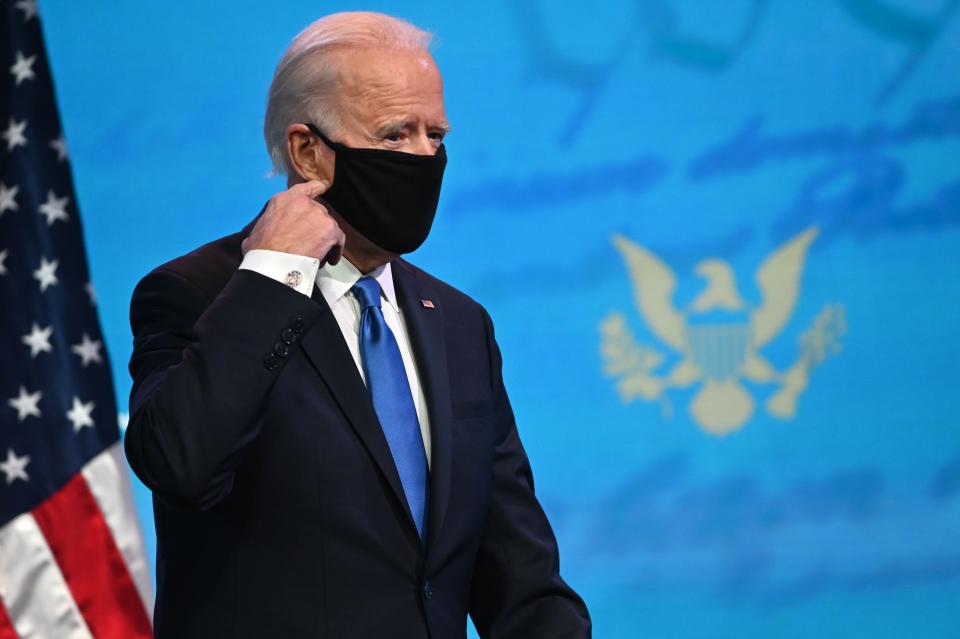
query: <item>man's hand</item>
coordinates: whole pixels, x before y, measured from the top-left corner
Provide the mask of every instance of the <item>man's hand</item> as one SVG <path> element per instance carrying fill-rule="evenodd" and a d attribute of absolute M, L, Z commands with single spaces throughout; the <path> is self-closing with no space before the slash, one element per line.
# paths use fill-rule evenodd
<path fill-rule="evenodd" d="M 271 198 L 264 212 L 240 247 L 243 253 L 256 249 L 270 250 L 316 258 L 331 264 L 339 263 L 345 243 L 345 235 L 325 207 L 314 199 L 326 191 L 330 185 L 324 181 L 313 180 L 308 182 L 297 184 Z"/>

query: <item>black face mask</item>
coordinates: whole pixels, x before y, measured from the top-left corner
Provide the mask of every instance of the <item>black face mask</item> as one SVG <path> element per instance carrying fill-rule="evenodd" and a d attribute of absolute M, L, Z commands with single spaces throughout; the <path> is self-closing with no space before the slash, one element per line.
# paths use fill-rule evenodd
<path fill-rule="evenodd" d="M 445 148 L 442 144 L 434 155 L 419 155 L 389 150 L 348 147 L 330 140 L 312 124 L 306 124 L 335 153 L 336 159 L 333 184 L 322 196 L 344 220 L 380 248 L 395 254 L 409 253 L 418 248 L 427 238 L 435 216 L 446 160 Z"/>

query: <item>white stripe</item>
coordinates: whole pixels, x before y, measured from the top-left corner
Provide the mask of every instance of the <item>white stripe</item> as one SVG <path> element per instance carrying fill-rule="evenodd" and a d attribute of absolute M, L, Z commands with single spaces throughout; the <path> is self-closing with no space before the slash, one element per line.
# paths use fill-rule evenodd
<path fill-rule="evenodd" d="M 93 639 L 91 634 L 74 601 L 62 574 L 36 521 L 30 513 L 24 513 L 0 528 L 0 594 L 15 629 L 21 639 L 45 639 L 53 637 L 67 639 Z"/>
<path fill-rule="evenodd" d="M 144 604 L 148 617 L 152 619 L 153 597 L 149 570 L 142 540 L 142 536 L 132 497 L 132 490 L 121 443 L 118 442 L 87 463 L 81 472 L 98 504 Z"/>

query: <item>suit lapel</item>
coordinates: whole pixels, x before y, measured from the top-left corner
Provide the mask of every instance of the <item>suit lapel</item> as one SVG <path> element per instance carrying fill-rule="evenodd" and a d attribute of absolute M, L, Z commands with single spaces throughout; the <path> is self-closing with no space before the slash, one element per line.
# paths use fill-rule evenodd
<path fill-rule="evenodd" d="M 416 534 L 413 520 L 393 458 L 367 389 L 357 369 L 356 364 L 344 340 L 338 323 L 318 288 L 314 285 L 313 298 L 321 307 L 321 312 L 314 327 L 304 335 L 301 345 L 308 359 L 323 379 L 340 408 L 385 477 L 393 492 L 404 508 L 411 530 Z"/>
<path fill-rule="evenodd" d="M 439 535 L 449 501 L 452 470 L 452 435 L 451 404 L 444 332 L 443 309 L 436 294 L 419 280 L 411 267 L 401 260 L 393 261 L 393 275 L 398 300 L 413 348 L 420 378 L 425 390 L 428 408 L 431 436 L 430 498 L 428 515 L 427 538 L 428 548 Z"/>
<path fill-rule="evenodd" d="M 300 344 L 306 356 L 330 390 L 331 394 L 384 476 L 406 513 L 410 531 L 416 537 L 416 529 L 394 461 L 368 391 L 361 377 L 334 315 L 319 289 L 315 283 L 311 297 L 319 306 L 321 310 L 315 325 L 304 336 Z M 241 231 L 241 238 L 247 237 L 255 224 L 256 218 Z"/>

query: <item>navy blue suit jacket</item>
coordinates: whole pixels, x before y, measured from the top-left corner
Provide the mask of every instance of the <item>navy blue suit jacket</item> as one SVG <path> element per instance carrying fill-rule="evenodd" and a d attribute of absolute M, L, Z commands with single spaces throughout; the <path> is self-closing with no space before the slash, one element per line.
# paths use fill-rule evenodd
<path fill-rule="evenodd" d="M 156 268 L 137 285 L 130 307 L 135 348 L 130 363 L 133 385 L 125 447 L 134 472 L 153 491 L 157 539 L 157 598 L 154 618 L 157 637 L 412 638 L 464 638 L 468 612 L 483 637 L 530 639 L 542 637 L 590 637 L 590 620 L 583 602 L 561 578 L 555 538 L 534 493 L 533 481 L 501 377 L 501 361 L 488 314 L 470 298 L 402 260 L 393 263 L 394 280 L 428 402 L 432 442 L 429 513 L 425 541 L 419 539 L 392 458 L 368 394 L 334 316 L 315 286 L 312 299 L 256 272 L 239 270 L 241 241 L 252 226 Z"/>

